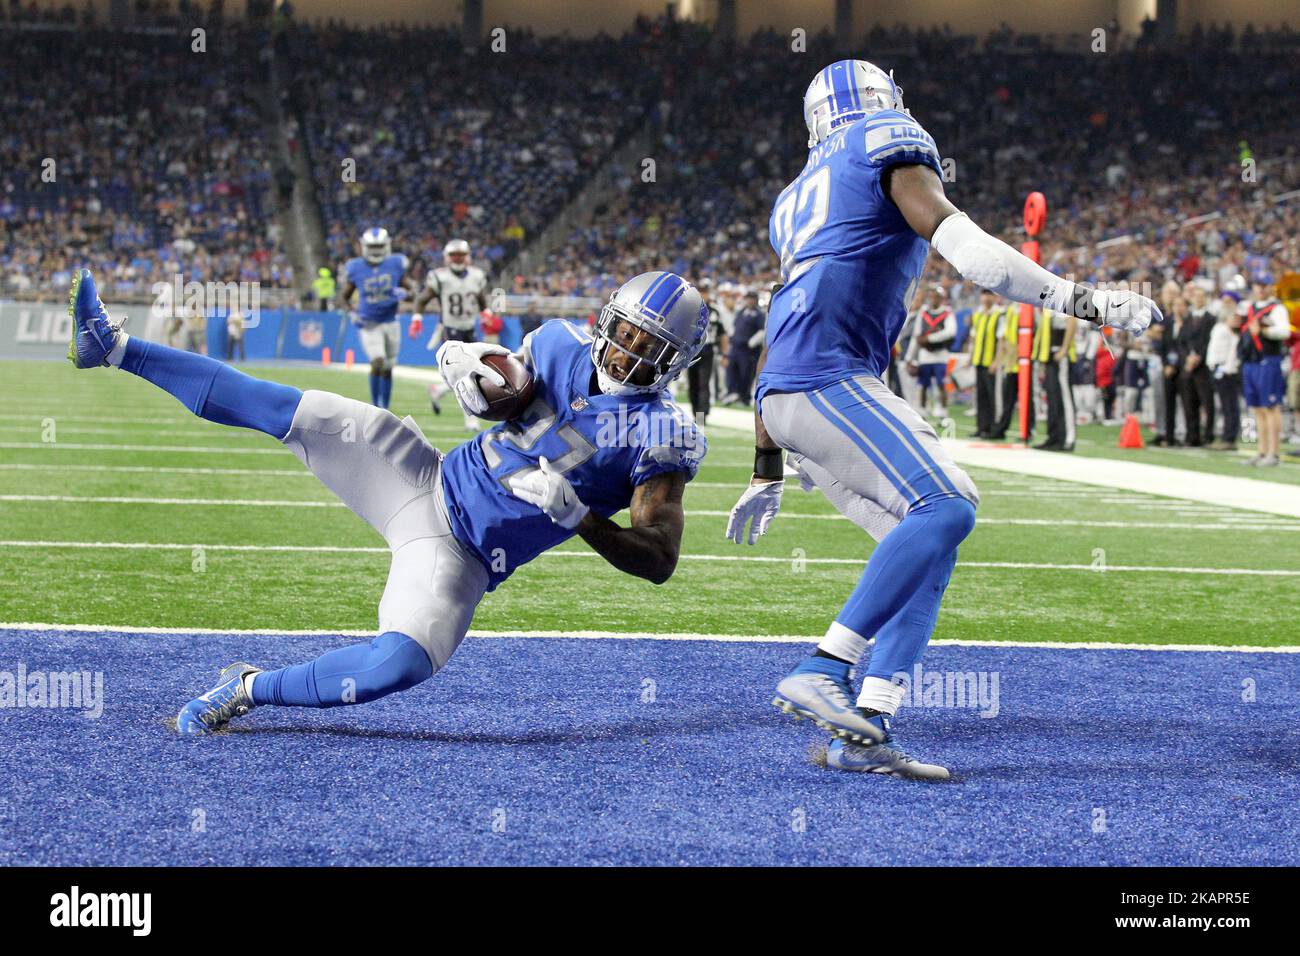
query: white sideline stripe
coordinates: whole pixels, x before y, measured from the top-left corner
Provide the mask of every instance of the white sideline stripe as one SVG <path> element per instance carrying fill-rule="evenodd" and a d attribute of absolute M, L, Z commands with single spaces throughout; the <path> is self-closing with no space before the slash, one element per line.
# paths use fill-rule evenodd
<path fill-rule="evenodd" d="M 336 499 L 237 499 L 215 498 L 162 498 L 142 497 L 0 494 L 0 502 L 31 503 L 126 504 L 159 506 L 345 508 L 344 504 Z M 1197 531 L 1300 531 L 1300 522 L 1269 522 L 1249 516 L 1244 522 L 1205 524 L 1191 524 L 1183 522 L 1136 522 L 1112 520 L 978 518 L 977 526 L 984 525 L 1180 530 Z M 823 514 L 780 512 L 779 520 L 826 520 L 840 522 L 848 520 L 838 513 Z M 730 511 L 686 509 L 687 517 L 730 517 Z"/>
<path fill-rule="evenodd" d="M 1033 475 L 1104 487 L 1112 491 L 1140 492 L 1218 506 L 1300 518 L 1300 488 L 1289 484 L 1124 460 L 1077 456 L 1006 446 L 991 446 L 986 443 L 960 439 L 950 439 L 943 442 L 960 464 L 1009 470 L 1024 475 Z"/>
<path fill-rule="evenodd" d="M 53 631 L 90 634 L 117 633 L 136 635 L 209 635 L 319 637 L 373 637 L 375 630 L 213 629 L 209 628 L 63 624 L 39 622 L 0 622 L 0 631 Z M 525 634 L 514 631 L 470 630 L 467 635 L 474 638 L 577 639 L 700 641 L 736 643 L 818 643 L 822 635 L 769 635 L 674 632 L 659 633 L 583 630 L 565 631 L 539 630 Z M 932 646 L 973 647 L 995 647 L 1064 650 L 1112 650 L 1300 654 L 1300 646 L 1269 647 L 1248 645 L 1238 646 L 1210 644 L 1132 644 L 1112 642 L 1006 641 L 999 640 L 979 641 L 952 639 L 935 639 L 928 642 Z"/>
<path fill-rule="evenodd" d="M 388 547 L 294 545 L 214 544 L 192 543 L 56 541 L 30 540 L 0 540 L 0 547 L 142 550 L 189 550 L 249 552 L 328 553 L 389 554 Z M 1091 564 L 1064 564 L 1019 562 L 959 561 L 957 566 L 962 568 L 1082 571 L 1094 573 L 1119 572 L 1236 576 L 1300 577 L 1300 570 L 1117 565 L 1112 563 L 1099 568 Z M 769 563 L 785 564 L 797 560 L 803 564 L 864 566 L 863 558 L 795 558 L 759 555 L 682 554 L 679 560 Z M 600 558 L 595 551 L 544 551 L 541 557 L 556 558 Z"/>
<path fill-rule="evenodd" d="M 1300 517 L 1300 490 L 1295 485 L 1119 459 L 1099 458 L 1035 450 L 1018 445 L 994 445 L 980 440 L 960 439 L 943 439 L 943 444 L 958 464 L 1012 473 L 1024 477 L 1036 477 L 1104 487 L 1112 491 L 1131 491 L 1284 516 Z M 710 426 L 752 434 L 752 416 L 733 409 L 716 409 L 710 415 Z"/>

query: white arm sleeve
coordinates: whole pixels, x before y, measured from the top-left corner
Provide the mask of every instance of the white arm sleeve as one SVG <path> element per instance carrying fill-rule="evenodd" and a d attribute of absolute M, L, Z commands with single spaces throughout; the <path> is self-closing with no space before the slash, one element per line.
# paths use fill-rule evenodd
<path fill-rule="evenodd" d="M 931 240 L 932 247 L 965 278 L 978 286 L 1015 301 L 1072 315 L 1079 315 L 1075 307 L 1080 298 L 1085 309 L 1092 304 L 1089 291 L 1068 280 L 1055 276 L 1002 241 L 987 234 L 964 213 L 958 212 L 946 218 L 935 231 Z"/>
<path fill-rule="evenodd" d="M 1262 323 L 1261 333 L 1263 337 L 1273 340 L 1284 340 L 1290 337 L 1291 331 L 1288 312 L 1282 304 L 1276 304 L 1270 309 Z"/>

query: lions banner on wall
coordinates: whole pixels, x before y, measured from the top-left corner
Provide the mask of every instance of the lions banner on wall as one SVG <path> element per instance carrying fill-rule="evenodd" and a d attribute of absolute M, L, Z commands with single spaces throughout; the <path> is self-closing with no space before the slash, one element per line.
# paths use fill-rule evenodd
<path fill-rule="evenodd" d="M 67 302 L 22 302 L 0 301 L 0 358 L 60 359 L 65 357 L 71 334 L 71 323 Z M 151 315 L 151 309 L 147 304 L 113 309 L 111 313 L 115 319 L 123 315 L 130 316 L 126 327 L 131 334 L 154 339 L 162 339 L 162 317 Z"/>
<path fill-rule="evenodd" d="M 358 330 L 338 312 L 312 312 L 289 309 L 261 309 L 257 322 L 248 324 L 244 333 L 246 358 L 250 360 L 281 360 L 319 362 L 324 348 L 329 348 L 334 362 L 342 361 L 349 349 L 358 363 L 366 362 Z M 72 331 L 66 301 L 19 302 L 0 300 L 0 359 L 23 358 L 53 360 L 64 358 Z M 126 331 L 133 336 L 159 342 L 166 341 L 167 311 L 148 305 L 109 306 L 112 319 L 127 318 Z M 433 365 L 435 353 L 427 348 L 431 335 L 436 335 L 436 316 L 418 341 L 406 336 L 409 315 L 398 316 L 403 330 L 399 363 L 409 365 Z M 209 355 L 224 358 L 227 346 L 225 315 L 209 318 L 205 335 Z M 518 317 L 505 315 L 499 342 L 509 348 L 517 348 L 522 337 Z"/>

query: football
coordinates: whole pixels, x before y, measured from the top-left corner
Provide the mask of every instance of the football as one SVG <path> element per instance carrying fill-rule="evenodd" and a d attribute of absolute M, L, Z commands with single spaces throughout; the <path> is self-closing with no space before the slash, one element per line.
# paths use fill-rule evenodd
<path fill-rule="evenodd" d="M 532 402 L 534 391 L 533 373 L 524 364 L 512 355 L 488 354 L 483 357 L 483 361 L 501 373 L 507 382 L 503 387 L 484 379 L 480 379 L 480 387 L 489 408 L 478 417 L 493 421 L 510 421 L 520 416 Z"/>

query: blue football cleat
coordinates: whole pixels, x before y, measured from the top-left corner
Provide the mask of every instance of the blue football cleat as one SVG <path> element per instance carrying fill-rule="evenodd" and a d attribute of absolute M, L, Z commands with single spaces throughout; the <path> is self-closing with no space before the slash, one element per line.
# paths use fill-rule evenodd
<path fill-rule="evenodd" d="M 884 732 L 884 742 L 864 745 L 848 743 L 841 739 L 833 739 L 827 748 L 826 765 L 830 768 L 852 772 L 869 773 L 930 782 L 946 781 L 950 779 L 949 771 L 941 766 L 922 763 L 903 752 L 890 732 L 888 719 L 884 714 L 870 718 Z"/>
<path fill-rule="evenodd" d="M 811 719 L 817 726 L 851 742 L 882 743 L 886 733 L 869 719 L 869 714 L 854 705 L 852 689 L 849 682 L 849 664 L 825 657 L 809 656 L 778 684 L 772 704 L 787 714 Z"/>
<path fill-rule="evenodd" d="M 260 669 L 246 663 L 240 662 L 229 665 L 221 671 L 218 685 L 201 696 L 189 702 L 177 716 L 177 732 L 181 734 L 202 734 L 222 729 L 232 718 L 245 715 L 255 706 L 251 698 L 244 689 L 244 677 L 251 673 L 259 673 Z"/>
<path fill-rule="evenodd" d="M 81 269 L 72 281 L 69 304 L 69 314 L 72 319 L 72 335 L 66 357 L 79 369 L 108 365 L 107 357 L 116 344 L 121 324 L 114 325 L 109 319 L 106 309 L 97 294 L 95 281 L 89 270 Z"/>

